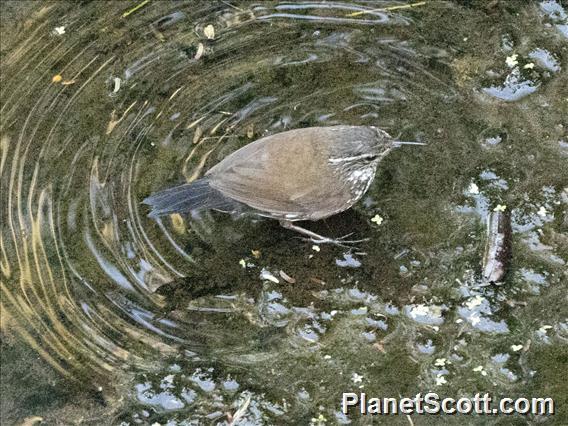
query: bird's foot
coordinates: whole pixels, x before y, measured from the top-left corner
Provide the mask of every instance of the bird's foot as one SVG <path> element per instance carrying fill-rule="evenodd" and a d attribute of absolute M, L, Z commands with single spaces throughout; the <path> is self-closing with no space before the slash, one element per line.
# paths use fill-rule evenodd
<path fill-rule="evenodd" d="M 348 234 L 342 237 L 336 238 L 330 238 L 322 236 L 314 232 L 293 224 L 289 221 L 281 220 L 280 223 L 284 228 L 292 230 L 307 236 L 307 238 L 302 238 L 302 240 L 311 242 L 318 245 L 321 244 L 331 244 L 342 247 L 347 248 L 351 248 L 351 246 L 370 240 L 368 238 L 357 240 L 348 240 L 347 238 L 351 236 L 353 233 Z"/>
<path fill-rule="evenodd" d="M 351 233 L 342 237 L 336 238 L 320 237 L 316 238 L 312 237 L 308 238 L 302 238 L 302 240 L 311 242 L 316 245 L 325 244 L 330 244 L 345 248 L 352 248 L 352 246 L 369 241 L 371 238 L 367 238 L 355 240 L 348 240 L 347 238 L 353 234 Z"/>

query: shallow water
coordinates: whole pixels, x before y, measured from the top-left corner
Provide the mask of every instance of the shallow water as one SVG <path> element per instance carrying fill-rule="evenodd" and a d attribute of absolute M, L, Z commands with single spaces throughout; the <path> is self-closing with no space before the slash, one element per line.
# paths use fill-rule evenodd
<path fill-rule="evenodd" d="M 372 421 L 339 413 L 341 392 L 351 391 L 395 398 L 432 390 L 452 398 L 486 391 L 498 396 L 551 396 L 560 410 L 555 417 L 445 418 L 444 423 L 563 424 L 568 422 L 566 381 L 568 330 L 567 287 L 568 237 L 568 78 L 568 9 L 555 2 L 431 2 L 411 8 L 385 11 L 396 2 L 223 2 L 183 3 L 154 1 L 103 3 L 3 2 L 1 26 L 2 95 L 0 124 L 2 201 L 1 231 L 2 417 L 9 425 L 38 416 L 48 422 L 134 424 L 226 424 L 239 408 L 246 408 L 239 424 L 329 424 Z M 307 227 L 324 235 L 368 237 L 372 239 L 350 251 L 330 246 L 315 247 L 268 220 L 212 212 L 190 217 L 176 215 L 153 221 L 140 201 L 152 192 L 198 176 L 234 150 L 262 136 L 293 128 L 341 124 L 376 125 L 401 139 L 427 142 L 427 147 L 402 147 L 384 160 L 365 199 L 350 211 Z M 499 205 L 513 212 L 513 246 L 510 272 L 501 286 L 483 286 L 481 271 L 487 213 Z M 436 424 L 440 418 L 412 416 L 415 424 Z M 409 424 L 405 415 L 381 420 L 390 424 Z"/>

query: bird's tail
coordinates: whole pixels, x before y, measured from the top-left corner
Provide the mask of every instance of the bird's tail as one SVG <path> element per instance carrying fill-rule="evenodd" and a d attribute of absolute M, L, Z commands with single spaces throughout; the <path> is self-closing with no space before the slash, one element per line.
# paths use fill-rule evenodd
<path fill-rule="evenodd" d="M 148 216 L 153 218 L 164 215 L 175 213 L 186 213 L 195 210 L 211 209 L 230 210 L 234 207 L 234 202 L 221 194 L 221 193 L 210 186 L 207 178 L 203 178 L 190 183 L 184 184 L 155 193 L 144 199 L 143 203 L 150 206 L 151 210 Z"/>

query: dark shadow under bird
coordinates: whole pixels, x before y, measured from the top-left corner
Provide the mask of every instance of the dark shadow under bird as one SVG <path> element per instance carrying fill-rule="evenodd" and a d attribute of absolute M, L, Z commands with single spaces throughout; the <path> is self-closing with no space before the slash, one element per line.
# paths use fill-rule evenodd
<path fill-rule="evenodd" d="M 237 150 L 206 172 L 203 178 L 158 192 L 142 201 L 151 207 L 150 217 L 208 209 L 230 212 L 248 210 L 256 214 L 278 220 L 283 227 L 299 232 L 308 237 L 315 243 L 346 244 L 349 240 L 327 238 L 292 223 L 307 220 L 315 221 L 326 218 L 350 208 L 365 194 L 374 178 L 378 165 L 392 149 L 404 144 L 424 145 L 422 143 L 395 141 L 386 131 L 370 126 L 354 126 L 340 125 L 328 127 L 315 127 L 292 130 L 264 137 Z"/>

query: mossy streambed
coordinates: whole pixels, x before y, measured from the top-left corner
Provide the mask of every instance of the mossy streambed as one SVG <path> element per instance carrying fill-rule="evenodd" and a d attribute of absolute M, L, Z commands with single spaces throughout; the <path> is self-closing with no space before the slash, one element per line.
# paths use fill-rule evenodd
<path fill-rule="evenodd" d="M 568 170 L 568 61 L 567 8 L 556 1 L 426 1 L 409 8 L 398 2 L 229 2 L 1 2 L 1 192 L 2 424 L 97 424 L 359 424 L 410 424 L 405 415 L 371 419 L 339 412 L 343 391 L 395 398 L 433 391 L 455 398 L 488 392 L 494 397 L 553 397 L 558 411 L 554 416 L 411 416 L 412 424 L 568 424 L 567 352 Z M 366 198 L 350 211 L 307 227 L 325 235 L 371 238 L 353 250 L 308 244 L 272 221 L 207 212 L 191 217 L 174 215 L 155 222 L 139 202 L 151 192 L 200 175 L 231 152 L 261 136 L 293 128 L 336 124 L 376 125 L 403 139 L 427 142 L 421 149 L 400 148 L 382 163 Z M 509 273 L 500 285 L 482 285 L 481 272 L 487 214 L 497 208 L 511 213 L 512 238 Z"/>

